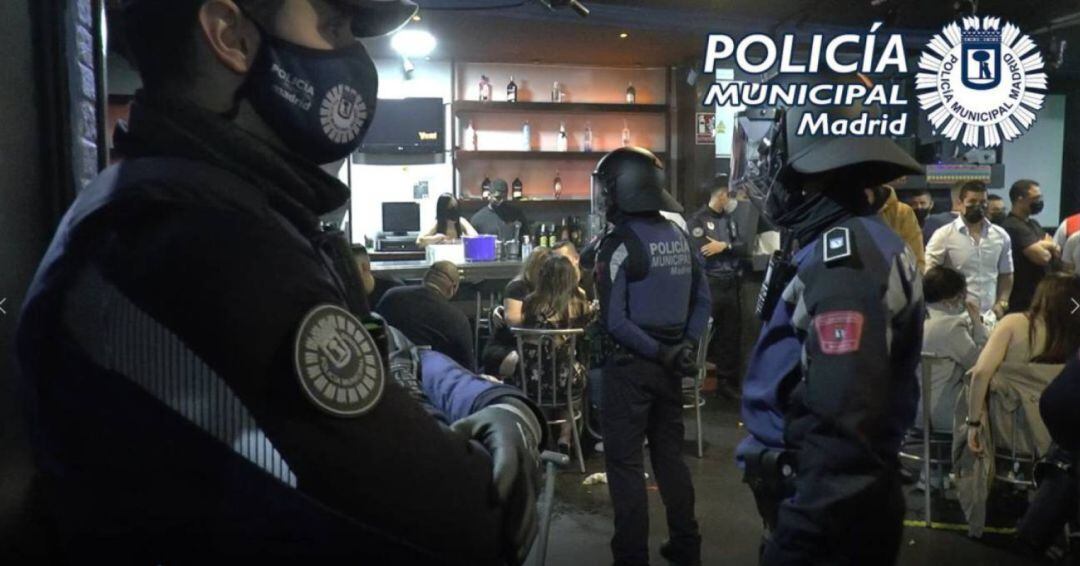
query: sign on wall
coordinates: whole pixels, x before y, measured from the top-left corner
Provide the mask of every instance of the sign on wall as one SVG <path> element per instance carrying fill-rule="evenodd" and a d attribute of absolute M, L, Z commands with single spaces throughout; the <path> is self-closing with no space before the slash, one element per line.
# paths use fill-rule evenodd
<path fill-rule="evenodd" d="M 732 136 L 735 126 L 736 114 L 744 108 L 742 105 L 720 104 L 716 105 L 714 129 L 715 157 L 731 157 Z M 734 81 L 734 69 L 716 69 L 716 80 L 718 84 L 740 83 L 743 81 Z"/>

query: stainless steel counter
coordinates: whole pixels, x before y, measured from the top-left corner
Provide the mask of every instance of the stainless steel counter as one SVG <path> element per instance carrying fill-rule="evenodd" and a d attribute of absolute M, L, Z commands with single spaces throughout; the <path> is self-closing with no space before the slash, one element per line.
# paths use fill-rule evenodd
<path fill-rule="evenodd" d="M 463 281 L 473 283 L 491 280 L 510 280 L 520 272 L 522 264 L 520 261 L 491 261 L 489 262 L 468 262 L 458 265 L 463 277 Z M 377 273 L 381 273 L 405 280 L 422 278 L 424 274 L 431 264 L 427 261 L 372 261 L 372 270 Z"/>

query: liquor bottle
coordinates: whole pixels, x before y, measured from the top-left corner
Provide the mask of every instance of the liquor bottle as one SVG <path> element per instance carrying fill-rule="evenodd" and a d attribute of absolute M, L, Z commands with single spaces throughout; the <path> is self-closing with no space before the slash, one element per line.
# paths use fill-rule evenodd
<path fill-rule="evenodd" d="M 562 182 L 559 171 L 557 169 L 556 174 L 553 183 L 553 193 L 555 199 L 560 199 L 561 197 L 563 187 Z"/>
<path fill-rule="evenodd" d="M 491 84 L 487 76 L 482 76 L 479 85 L 479 100 L 483 102 L 490 101 L 492 93 Z"/>
<path fill-rule="evenodd" d="M 531 128 L 529 122 L 525 121 L 522 127 L 522 151 L 531 151 Z"/>
<path fill-rule="evenodd" d="M 522 236 L 521 249 L 521 256 L 522 260 L 528 258 L 531 254 L 533 250 L 533 244 L 530 235 L 526 234 Z"/>
<path fill-rule="evenodd" d="M 581 244 L 582 235 L 579 223 L 577 217 L 571 217 L 571 234 L 570 238 L 573 243 L 580 248 Z"/>
<path fill-rule="evenodd" d="M 562 95 L 560 85 L 558 81 L 554 81 L 551 93 L 551 102 L 557 103 L 562 101 Z"/>
<path fill-rule="evenodd" d="M 564 217 L 561 223 L 558 240 L 561 241 L 572 241 L 572 231 L 570 225 L 570 217 Z"/>
<path fill-rule="evenodd" d="M 589 152 L 593 151 L 593 134 L 590 123 L 586 123 L 586 126 L 583 138 L 582 151 Z"/>
<path fill-rule="evenodd" d="M 622 131 L 622 145 L 625 147 L 630 145 L 630 131 L 627 123 L 624 119 L 624 127 Z"/>
<path fill-rule="evenodd" d="M 486 200 L 490 197 L 491 193 L 491 189 L 492 183 L 489 177 L 486 176 L 483 180 L 481 186 L 481 194 L 482 198 Z"/>
<path fill-rule="evenodd" d="M 467 151 L 476 151 L 478 146 L 478 141 L 477 132 L 474 127 L 473 122 L 470 120 L 464 134 L 464 149 Z"/>
<path fill-rule="evenodd" d="M 522 182 L 519 177 L 515 177 L 512 183 L 512 200 L 521 200 L 523 197 L 523 186 Z"/>
<path fill-rule="evenodd" d="M 626 104 L 636 104 L 636 90 L 630 81 L 628 88 L 626 90 Z"/>
<path fill-rule="evenodd" d="M 507 102 L 517 102 L 518 88 L 514 80 L 512 74 L 509 83 L 506 90 L 507 98 L 506 97 Z"/>
<path fill-rule="evenodd" d="M 568 149 L 568 139 L 565 125 L 564 121 L 560 123 L 560 128 L 557 139 L 557 151 L 562 152 L 566 152 Z"/>

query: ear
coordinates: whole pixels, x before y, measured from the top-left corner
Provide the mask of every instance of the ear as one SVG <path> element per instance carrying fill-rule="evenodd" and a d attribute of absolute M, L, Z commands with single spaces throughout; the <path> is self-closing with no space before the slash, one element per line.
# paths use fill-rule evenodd
<path fill-rule="evenodd" d="M 260 40 L 257 28 L 240 10 L 232 0 L 209 0 L 203 4 L 199 11 L 200 30 L 209 50 L 223 66 L 234 73 L 243 75 L 249 72 L 257 54 Z"/>

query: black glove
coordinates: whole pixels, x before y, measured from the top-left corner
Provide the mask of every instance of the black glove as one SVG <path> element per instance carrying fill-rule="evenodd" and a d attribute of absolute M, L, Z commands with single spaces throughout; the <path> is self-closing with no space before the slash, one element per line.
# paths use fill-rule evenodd
<path fill-rule="evenodd" d="M 679 377 L 696 375 L 699 370 L 696 362 L 695 347 L 694 343 L 689 341 L 685 341 L 679 344 L 671 346 L 661 343 L 659 355 L 659 360 L 663 367 L 674 375 Z"/>
<path fill-rule="evenodd" d="M 494 487 L 503 512 L 503 530 L 504 554 L 512 564 L 523 564 L 538 531 L 538 522 L 536 506 L 541 474 L 539 455 L 539 445 L 543 432 L 542 426 L 530 407 L 518 399 L 503 396 L 498 402 L 454 423 L 452 429 L 481 443 L 492 456 Z"/>

